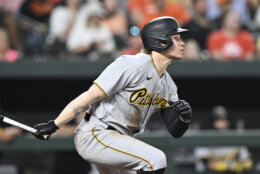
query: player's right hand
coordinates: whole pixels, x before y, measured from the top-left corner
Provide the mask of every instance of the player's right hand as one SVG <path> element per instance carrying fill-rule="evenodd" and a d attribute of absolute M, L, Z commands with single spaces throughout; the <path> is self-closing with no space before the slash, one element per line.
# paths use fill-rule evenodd
<path fill-rule="evenodd" d="M 58 129 L 60 128 L 55 124 L 56 123 L 52 120 L 48 121 L 50 122 L 45 123 L 41 123 L 34 126 L 34 127 L 37 131 L 38 132 L 32 134 L 38 139 L 43 140 L 49 140 L 49 139 L 51 135 L 52 134 Z"/>

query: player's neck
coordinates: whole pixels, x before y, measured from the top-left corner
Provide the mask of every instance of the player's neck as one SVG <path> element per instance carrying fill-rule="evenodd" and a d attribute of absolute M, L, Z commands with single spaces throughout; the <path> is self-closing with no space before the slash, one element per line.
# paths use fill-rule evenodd
<path fill-rule="evenodd" d="M 165 72 L 168 66 L 172 61 L 173 60 L 169 59 L 163 55 L 157 52 L 153 51 L 151 54 L 151 56 L 153 60 L 155 66 L 158 71 L 158 72 L 160 76 L 161 78 L 162 76 Z"/>

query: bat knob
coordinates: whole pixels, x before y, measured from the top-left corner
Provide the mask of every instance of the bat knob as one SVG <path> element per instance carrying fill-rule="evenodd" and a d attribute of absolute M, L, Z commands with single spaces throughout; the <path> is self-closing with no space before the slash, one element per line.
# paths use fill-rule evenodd
<path fill-rule="evenodd" d="M 0 123 L 3 123 L 4 116 L 0 115 Z"/>

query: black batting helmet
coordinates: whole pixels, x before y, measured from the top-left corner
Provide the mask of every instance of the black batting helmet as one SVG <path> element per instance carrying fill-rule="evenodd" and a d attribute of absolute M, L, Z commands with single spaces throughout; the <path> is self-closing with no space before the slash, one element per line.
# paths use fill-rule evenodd
<path fill-rule="evenodd" d="M 181 33 L 189 31 L 186 29 L 180 28 L 178 23 L 176 19 L 172 17 L 165 16 L 163 17 L 159 17 L 152 20 L 145 24 L 145 25 L 142 30 L 141 35 L 142 41 L 145 49 L 149 50 L 162 51 L 166 50 L 171 47 L 174 44 L 169 36 L 170 35 Z"/>

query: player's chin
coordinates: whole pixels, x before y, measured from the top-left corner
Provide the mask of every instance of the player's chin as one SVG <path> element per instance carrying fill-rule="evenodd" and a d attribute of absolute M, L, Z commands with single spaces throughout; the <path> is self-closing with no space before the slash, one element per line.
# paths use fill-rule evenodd
<path fill-rule="evenodd" d="M 176 56 L 175 57 L 176 60 L 180 60 L 183 59 L 184 55 L 183 57 L 183 54 L 180 54 Z"/>

